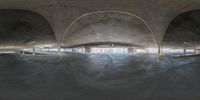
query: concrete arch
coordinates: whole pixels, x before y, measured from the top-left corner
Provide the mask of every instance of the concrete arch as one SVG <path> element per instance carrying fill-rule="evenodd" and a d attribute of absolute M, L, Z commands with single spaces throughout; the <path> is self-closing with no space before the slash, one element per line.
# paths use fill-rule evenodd
<path fill-rule="evenodd" d="M 170 24 L 169 24 L 164 36 L 163 41 L 163 45 L 164 47 L 177 48 L 199 48 L 200 44 L 200 33 L 199 35 L 200 29 L 199 31 L 200 25 L 200 19 L 199 21 L 200 15 L 200 9 L 194 9 L 182 13 L 178 15 L 172 20 L 171 20 Z"/>
<path fill-rule="evenodd" d="M 26 45 L 33 41 L 35 42 L 34 45 L 46 43 L 55 43 L 56 41 L 55 35 L 51 26 L 47 20 L 41 15 L 35 12 L 27 10 L 19 9 L 0 9 L 0 21 L 1 19 L 0 27 L 1 25 L 0 31 L 0 35 L 1 45 Z"/>
<path fill-rule="evenodd" d="M 111 13 L 124 14 L 122 15 L 130 16 L 140 21 L 141 21 L 142 25 L 143 23 L 144 25 L 149 32 L 149 34 L 150 32 L 153 38 L 153 41 L 155 44 L 156 40 L 155 35 L 151 29 L 146 21 L 140 17 L 134 14 L 128 12 L 118 11 L 94 11 L 96 12 L 92 12 L 84 14 L 76 18 L 66 29 L 65 33 L 63 37 L 64 37 L 64 39 L 68 39 L 69 38 L 71 34 L 69 32 L 72 28 L 74 25 L 75 24 L 79 21 L 85 17 L 92 16 L 96 14 L 100 14 Z M 66 40 L 62 40 L 64 41 Z"/>

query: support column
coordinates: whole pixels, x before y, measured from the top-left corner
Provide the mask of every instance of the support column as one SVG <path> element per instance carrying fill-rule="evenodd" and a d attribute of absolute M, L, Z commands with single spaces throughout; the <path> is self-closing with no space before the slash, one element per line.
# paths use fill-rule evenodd
<path fill-rule="evenodd" d="M 164 56 L 162 49 L 159 45 L 158 47 L 158 57 L 160 57 Z"/>
<path fill-rule="evenodd" d="M 134 52 L 136 55 L 137 51 L 137 48 L 134 48 Z"/>
<path fill-rule="evenodd" d="M 22 50 L 22 54 L 24 54 L 24 50 Z"/>
<path fill-rule="evenodd" d="M 197 54 L 197 49 L 194 49 L 194 54 Z"/>
<path fill-rule="evenodd" d="M 35 55 L 35 46 L 33 49 L 32 55 Z"/>
<path fill-rule="evenodd" d="M 149 51 L 150 50 L 146 49 L 146 53 L 149 53 Z"/>
<path fill-rule="evenodd" d="M 76 49 L 74 48 L 72 48 L 72 53 L 75 53 L 76 51 Z"/>
<path fill-rule="evenodd" d="M 158 62 L 160 58 L 164 56 L 163 52 L 160 45 L 159 47 L 158 45 L 158 54 L 157 57 L 158 55 L 157 60 Z"/>
<path fill-rule="evenodd" d="M 82 48 L 82 52 L 84 55 L 85 51 L 85 48 L 83 46 Z"/>
<path fill-rule="evenodd" d="M 158 57 L 160 54 L 161 50 L 160 49 L 160 45 L 158 48 Z"/>
<path fill-rule="evenodd" d="M 186 55 L 187 54 L 186 49 L 183 49 L 184 55 Z"/>
<path fill-rule="evenodd" d="M 128 48 L 128 53 L 135 53 L 136 51 L 136 49 L 131 47 L 132 48 Z"/>
<path fill-rule="evenodd" d="M 90 47 L 85 47 L 85 53 L 90 53 Z"/>
<path fill-rule="evenodd" d="M 59 45 L 58 50 L 58 55 L 62 54 L 61 53 L 61 47 Z"/>

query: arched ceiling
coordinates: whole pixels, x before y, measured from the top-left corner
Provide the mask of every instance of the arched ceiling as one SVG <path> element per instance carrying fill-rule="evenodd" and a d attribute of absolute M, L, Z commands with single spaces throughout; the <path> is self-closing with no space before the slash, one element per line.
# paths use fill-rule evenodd
<path fill-rule="evenodd" d="M 63 42 L 64 35 L 67 29 L 72 22 L 77 18 L 82 15 L 86 13 L 98 11 L 119 11 L 128 12 L 136 15 L 140 17 L 144 20 L 145 20 L 152 30 L 152 31 L 155 35 L 155 39 L 157 42 L 157 44 L 161 44 L 166 30 L 169 24 L 174 17 L 184 12 L 200 8 L 200 1 L 198 0 L 125 0 L 121 1 L 111 0 L 1 0 L 0 3 L 0 9 L 23 9 L 36 12 L 42 15 L 49 22 L 52 27 L 55 34 L 56 38 L 59 43 Z"/>
<path fill-rule="evenodd" d="M 169 26 L 166 32 L 164 39 L 164 45 L 165 47 L 180 48 L 200 48 L 200 10 L 196 10 L 187 12 L 184 13 L 179 15 L 173 20 L 172 21 Z"/>
<path fill-rule="evenodd" d="M 0 9 L 0 45 L 3 46 L 29 46 L 33 45 L 51 43 L 55 43 L 55 37 L 51 27 L 47 21 L 41 16 L 35 13 L 28 11 L 23 10 L 5 9 Z"/>
<path fill-rule="evenodd" d="M 85 16 L 83 16 L 76 20 L 70 27 L 65 34 L 64 40 L 65 40 L 64 44 L 67 46 L 71 46 L 79 44 L 83 44 L 99 42 L 114 42 L 131 44 L 136 45 L 143 47 L 154 47 L 155 45 L 156 44 L 152 41 L 155 40 L 153 35 L 146 24 L 140 19 L 136 16 L 127 14 L 122 12 L 98 12 L 96 13 L 92 13 Z"/>

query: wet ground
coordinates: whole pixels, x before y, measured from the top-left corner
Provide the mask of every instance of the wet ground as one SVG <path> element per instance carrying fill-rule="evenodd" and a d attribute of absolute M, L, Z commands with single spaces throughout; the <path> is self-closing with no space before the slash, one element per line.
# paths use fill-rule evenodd
<path fill-rule="evenodd" d="M 86 55 L 78 54 L 68 54 L 60 56 L 52 55 L 38 55 L 34 56 L 30 55 L 6 54 L 0 54 L 0 100 L 200 100 L 200 56 L 190 57 L 177 57 L 179 58 L 164 57 L 157 62 L 156 55 L 144 54 L 131 55 L 109 54 L 90 54 Z"/>

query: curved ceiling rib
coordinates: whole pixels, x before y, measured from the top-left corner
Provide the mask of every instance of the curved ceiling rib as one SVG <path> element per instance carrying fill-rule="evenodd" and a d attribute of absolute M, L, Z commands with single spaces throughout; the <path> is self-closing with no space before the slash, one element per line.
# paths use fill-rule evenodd
<path fill-rule="evenodd" d="M 99 25 L 98 24 L 98 23 L 103 24 L 106 26 L 108 24 L 112 24 L 108 21 L 116 20 L 117 25 L 111 25 L 116 27 L 107 27 L 108 28 L 114 28 L 122 26 L 124 27 L 128 29 L 126 30 L 132 31 L 128 28 L 136 28 L 141 31 L 142 30 L 144 34 L 149 34 L 144 38 L 148 37 L 152 40 L 151 43 L 152 41 L 155 47 L 155 44 L 156 40 L 153 32 L 145 20 L 144 20 L 138 16 L 135 15 L 127 12 L 115 11 L 96 11 L 98 12 L 93 12 L 84 14 L 81 16 L 75 19 L 67 28 L 65 33 L 63 37 L 64 37 L 64 40 L 62 40 L 66 43 L 70 43 L 65 41 L 68 41 L 71 36 L 78 32 L 76 32 L 73 34 L 72 30 L 75 31 L 79 30 L 77 29 L 78 30 L 73 30 L 73 28 L 78 28 L 76 27 L 81 25 L 77 25 L 77 23 L 84 24 L 86 25 L 84 26 L 85 25 L 82 25 L 81 28 L 85 28 L 86 26 L 89 26 L 94 29 L 93 31 L 98 28 L 103 27 Z M 122 41 L 109 41 L 112 42 L 124 42 Z M 110 19 L 105 22 L 103 21 L 106 19 Z M 109 18 L 104 17 L 106 16 L 109 16 Z M 103 42 L 110 42 L 108 41 L 102 41 Z M 118 30 L 114 29 L 112 30 L 116 30 L 115 33 Z M 130 23 L 135 25 L 133 25 L 131 26 Z M 126 21 L 125 23 L 121 21 Z M 104 28 L 106 31 L 106 27 L 105 27 Z M 100 41 L 96 41 L 96 42 L 100 42 Z M 77 45 L 79 44 L 75 44 L 73 45 Z M 126 23 L 127 25 L 127 26 L 125 25 Z M 137 25 L 141 24 L 140 25 L 140 26 Z M 139 26 L 140 28 L 140 29 L 138 28 Z M 96 31 L 95 31 L 96 33 L 98 32 Z M 131 32 L 134 33 L 134 31 Z M 127 32 L 123 33 L 125 34 Z M 97 18 L 100 17 L 102 18 Z M 87 23 L 87 25 L 86 24 L 84 23 Z M 125 29 L 123 30 L 126 31 Z M 121 22 L 121 26 L 120 24 Z M 82 29 L 78 29 L 80 30 Z M 144 31 L 145 29 L 145 33 Z M 71 44 L 70 46 L 72 46 Z M 88 17 L 90 18 L 87 18 Z M 124 26 L 123 25 L 124 23 Z M 147 31 L 149 32 L 146 32 Z M 114 33 L 113 34 L 114 36 Z"/>
<path fill-rule="evenodd" d="M 3 46 L 8 46 L 8 45 L 12 47 L 14 44 L 14 46 L 18 45 L 23 46 L 31 46 L 39 44 L 39 45 L 49 43 L 54 43 L 56 42 L 55 35 L 50 25 L 46 20 L 45 18 L 38 14 L 34 12 L 25 10 L 13 9 L 0 9 L 0 22 L 1 20 L 0 27 L 0 45 Z"/>
<path fill-rule="evenodd" d="M 164 37 L 163 42 L 164 47 L 177 48 L 199 48 L 200 46 L 200 33 L 199 35 L 200 29 L 199 31 L 200 27 L 200 9 L 196 9 L 191 11 L 185 12 L 175 17 L 170 23 L 167 29 Z"/>
<path fill-rule="evenodd" d="M 110 13 L 108 12 L 114 13 L 112 12 L 117 13 L 125 14 L 138 18 L 139 19 L 145 24 L 152 34 L 155 34 L 153 32 L 145 20 L 138 16 L 134 14 L 126 12 L 120 11 L 95 11 L 97 12 L 92 12 L 84 14 L 75 19 L 72 23 L 68 26 L 64 35 L 65 38 L 66 34 L 68 34 L 69 29 L 72 27 L 75 22 L 79 20 L 83 17 L 98 13 Z"/>

